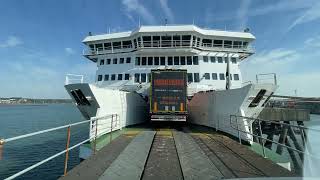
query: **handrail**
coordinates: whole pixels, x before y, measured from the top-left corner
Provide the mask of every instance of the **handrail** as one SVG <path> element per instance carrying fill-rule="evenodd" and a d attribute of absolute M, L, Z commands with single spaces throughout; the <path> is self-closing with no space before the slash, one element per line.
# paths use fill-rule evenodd
<path fill-rule="evenodd" d="M 68 132 L 67 141 L 67 145 L 66 149 L 55 154 L 45 159 L 26 168 L 4 179 L 6 180 L 10 180 L 20 176 L 25 173 L 49 161 L 61 155 L 66 153 L 64 175 L 66 175 L 67 171 L 66 173 L 68 162 L 68 152 L 73 149 L 83 144 L 92 140 L 96 140 L 97 136 L 98 138 L 97 127 L 95 136 L 91 136 L 87 139 L 80 142 L 70 147 L 69 148 L 70 138 L 70 127 L 71 127 L 91 122 L 91 123 L 94 122 L 98 123 L 99 120 L 108 119 L 112 118 L 111 123 L 110 129 L 112 133 L 113 123 L 116 122 L 116 127 L 118 126 L 117 121 L 119 120 L 114 121 L 113 122 L 113 117 L 118 117 L 118 115 L 116 114 L 111 114 L 102 117 L 98 117 L 90 119 L 91 120 L 86 120 L 74 123 L 56 127 L 38 131 L 17 136 L 9 138 L 1 139 L 0 140 L 0 146 L 4 146 L 7 143 L 18 140 L 41 134 L 50 132 L 62 129 L 67 128 Z M 96 151 L 96 141 L 94 141 L 94 145 L 95 147 L 94 151 Z M 111 137 L 110 142 L 112 139 Z M 120 117 L 119 119 L 120 122 Z M 90 130 L 91 132 L 91 127 Z"/>
<path fill-rule="evenodd" d="M 311 157 L 313 157 L 320 158 L 313 154 L 297 149 L 291 147 L 286 145 L 267 138 L 265 138 L 261 135 L 263 134 L 261 127 L 261 122 L 271 122 L 275 124 L 292 127 L 299 128 L 300 132 L 303 132 L 303 130 L 309 130 L 313 131 L 320 132 L 320 130 L 309 128 L 302 126 L 284 123 L 273 121 L 256 118 L 248 117 L 237 115 L 230 115 L 230 127 L 238 131 L 239 144 L 240 143 L 241 145 L 241 133 L 248 134 L 259 138 L 261 142 L 263 140 L 273 143 L 274 143 L 286 148 L 290 149 L 299 153 L 305 154 Z M 246 121 L 250 121 L 250 123 L 257 121 L 259 126 L 259 135 L 257 135 L 253 133 L 239 129 L 239 122 L 238 118 L 242 118 L 241 119 Z M 264 143 L 261 143 L 262 145 L 263 156 L 266 157 L 265 149 L 264 147 Z M 234 119 L 235 117 L 236 122 L 236 126 L 233 126 L 232 120 Z M 304 136 L 302 136 L 303 143 L 304 142 L 306 142 Z"/>

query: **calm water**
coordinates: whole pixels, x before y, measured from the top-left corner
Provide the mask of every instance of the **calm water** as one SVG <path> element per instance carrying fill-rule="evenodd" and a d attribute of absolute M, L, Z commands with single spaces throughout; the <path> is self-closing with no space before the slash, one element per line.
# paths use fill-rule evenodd
<path fill-rule="evenodd" d="M 57 105 L 29 106 L 20 105 L 10 106 L 0 106 L 0 138 L 7 138 L 44 129 L 50 128 L 70 123 L 84 120 L 78 110 L 72 104 L 61 104 Z M 0 180 L 46 158 L 65 149 L 66 141 L 66 129 L 60 130 L 35 136 L 20 140 L 9 142 L 4 146 L 3 156 L 0 162 Z M 17 179 L 56 179 L 63 174 L 64 164 L 64 155 L 61 156 L 38 167 Z M 71 128 L 71 145 L 75 144 L 88 138 L 88 125 L 84 124 L 73 128 Z M 79 149 L 77 148 L 69 152 L 69 170 L 80 162 L 78 157 Z"/>

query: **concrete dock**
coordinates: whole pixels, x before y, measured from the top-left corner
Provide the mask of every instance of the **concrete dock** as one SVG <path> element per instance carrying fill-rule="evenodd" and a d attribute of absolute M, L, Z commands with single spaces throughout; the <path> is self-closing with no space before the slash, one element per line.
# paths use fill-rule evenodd
<path fill-rule="evenodd" d="M 227 136 L 213 131 L 199 131 L 175 129 L 167 129 L 143 130 L 132 134 L 128 131 L 118 137 L 89 158 L 68 172 L 67 176 L 59 178 L 63 180 L 106 179 L 168 179 L 222 179 L 239 178 L 262 177 L 292 177 L 296 175 L 286 169 L 250 150 L 247 146 L 239 144 L 238 142 Z"/>

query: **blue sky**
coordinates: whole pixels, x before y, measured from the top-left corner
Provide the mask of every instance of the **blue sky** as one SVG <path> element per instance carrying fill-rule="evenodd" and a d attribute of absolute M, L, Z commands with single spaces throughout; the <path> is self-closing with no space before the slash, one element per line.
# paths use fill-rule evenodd
<path fill-rule="evenodd" d="M 257 73 L 265 73 L 274 72 L 278 74 L 280 88 L 277 93 L 293 95 L 295 88 L 300 96 L 320 96 L 320 50 L 320 0 L 261 0 L 257 1 L 249 0 L 205 0 L 201 1 L 185 0 L 181 1 L 165 0 L 75 0 L 68 1 L 64 0 L 57 1 L 40 0 L 2 0 L 0 7 L 0 85 L 0 97 L 7 97 L 18 96 L 40 98 L 69 98 L 63 87 L 66 73 L 85 74 L 88 81 L 93 81 L 96 65 L 81 56 L 84 46 L 81 42 L 90 30 L 93 34 L 105 33 L 109 31 L 115 32 L 131 30 L 137 27 L 140 21 L 142 25 L 156 25 L 163 24 L 166 18 L 170 24 L 192 24 L 192 22 L 201 27 L 241 31 L 248 26 L 257 39 L 254 44 L 257 53 L 241 64 L 244 80 L 254 80 Z"/>

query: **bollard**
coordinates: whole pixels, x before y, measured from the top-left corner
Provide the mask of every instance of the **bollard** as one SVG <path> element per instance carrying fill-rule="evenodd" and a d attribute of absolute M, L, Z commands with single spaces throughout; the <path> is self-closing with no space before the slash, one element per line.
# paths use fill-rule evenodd
<path fill-rule="evenodd" d="M 70 125 L 67 129 L 67 136 L 66 151 L 65 161 L 64 170 L 64 176 L 66 176 L 67 172 L 68 161 L 69 151 L 70 137 Z"/>
<path fill-rule="evenodd" d="M 4 139 L 0 139 L 0 160 L 2 160 L 3 146 L 5 142 L 5 140 Z"/>

